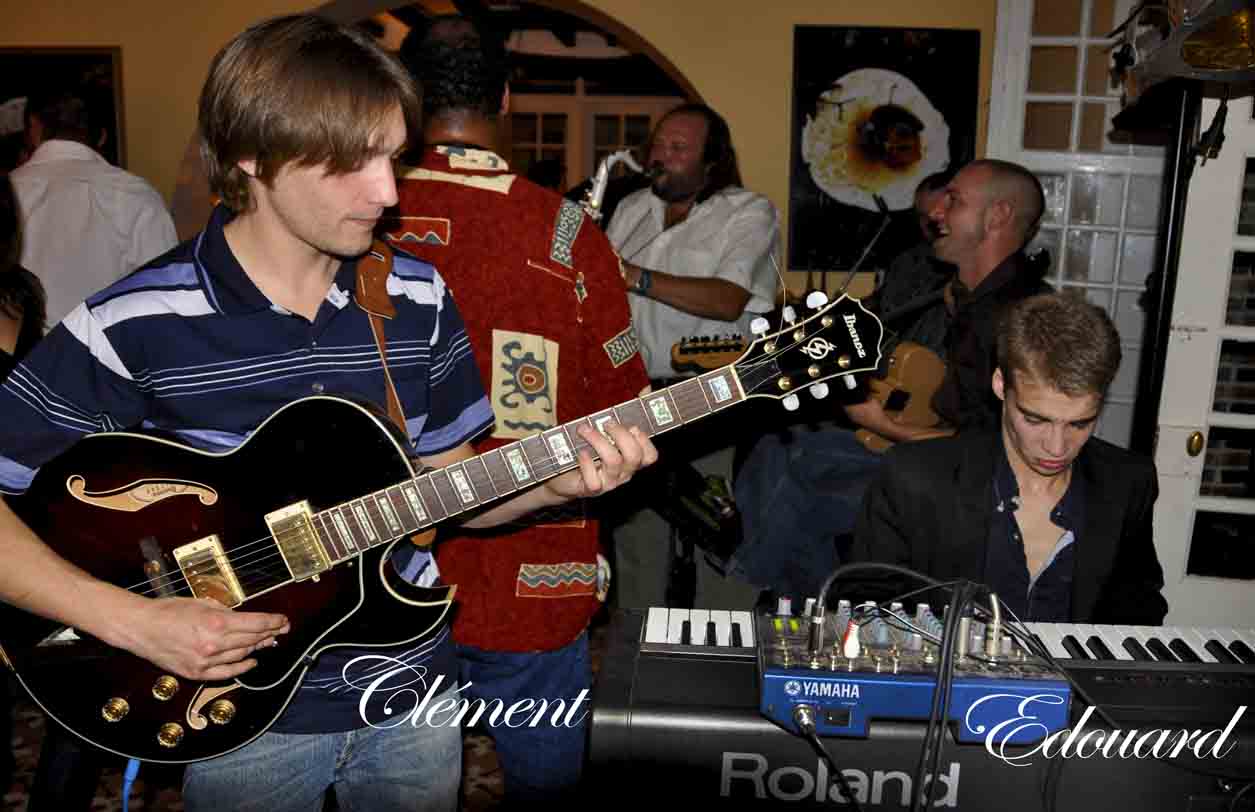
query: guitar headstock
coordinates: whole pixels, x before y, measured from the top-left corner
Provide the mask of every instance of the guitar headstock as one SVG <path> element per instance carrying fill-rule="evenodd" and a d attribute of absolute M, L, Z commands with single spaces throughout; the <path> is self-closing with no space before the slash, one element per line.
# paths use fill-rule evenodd
<path fill-rule="evenodd" d="M 817 398 L 827 394 L 827 381 L 839 377 L 848 388 L 856 386 L 855 375 L 875 370 L 880 363 L 883 326 L 877 317 L 863 307 L 859 301 L 844 295 L 828 304 L 822 293 L 812 293 L 806 304 L 816 310 L 813 314 L 778 331 L 757 338 L 733 365 L 747 397 L 769 397 L 784 400 L 787 408 L 797 408 L 796 393 L 810 387 Z"/>

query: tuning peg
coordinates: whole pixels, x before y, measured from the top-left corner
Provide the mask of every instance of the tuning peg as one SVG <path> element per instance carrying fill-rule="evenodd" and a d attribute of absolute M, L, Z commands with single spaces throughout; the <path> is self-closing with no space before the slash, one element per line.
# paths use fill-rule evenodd
<path fill-rule="evenodd" d="M 824 399 L 829 393 L 829 388 L 826 382 L 820 382 L 809 387 L 808 390 L 815 399 L 820 400 Z"/>
<path fill-rule="evenodd" d="M 787 411 L 796 411 L 800 405 L 800 401 L 796 394 L 791 394 L 782 399 L 782 404 Z"/>
<path fill-rule="evenodd" d="M 782 316 L 784 321 L 790 324 L 796 323 L 797 318 L 795 309 L 790 305 L 785 305 L 782 310 Z"/>
<path fill-rule="evenodd" d="M 841 377 L 846 386 L 848 390 L 853 390 L 857 388 L 857 382 L 853 375 L 848 374 Z"/>
<path fill-rule="evenodd" d="M 809 308 L 817 310 L 823 307 L 828 301 L 827 295 L 822 291 L 815 290 L 807 295 L 805 302 Z"/>
<path fill-rule="evenodd" d="M 760 336 L 764 335 L 770 330 L 770 323 L 765 317 L 759 316 L 750 321 L 750 329 L 753 334 Z"/>

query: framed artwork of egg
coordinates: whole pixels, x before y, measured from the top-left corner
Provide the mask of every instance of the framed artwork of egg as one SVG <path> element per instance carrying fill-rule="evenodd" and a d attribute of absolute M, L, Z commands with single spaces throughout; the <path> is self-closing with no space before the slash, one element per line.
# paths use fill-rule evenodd
<path fill-rule="evenodd" d="M 826 274 L 879 270 L 920 238 L 912 207 L 917 183 L 932 174 L 957 169 L 975 156 L 979 86 L 980 34 L 979 30 L 811 26 L 794 27 L 794 69 L 791 132 L 791 167 L 789 213 L 789 268 L 808 273 L 808 286 L 828 288 Z"/>

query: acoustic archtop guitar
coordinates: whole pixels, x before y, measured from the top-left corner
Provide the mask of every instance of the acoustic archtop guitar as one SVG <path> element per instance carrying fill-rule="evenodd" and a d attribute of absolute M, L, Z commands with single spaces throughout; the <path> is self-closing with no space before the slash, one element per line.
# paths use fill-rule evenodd
<path fill-rule="evenodd" d="M 233 751 L 263 733 L 283 711 L 313 660 L 332 647 L 392 646 L 417 642 L 439 627 L 454 597 L 456 587 L 419 588 L 397 577 L 387 558 L 398 540 L 576 467 L 578 451 L 587 447 L 575 428 L 615 421 L 657 435 L 754 397 L 784 398 L 815 383 L 876 369 L 880 359 L 881 323 L 855 300 L 842 297 L 786 330 L 755 340 L 734 363 L 442 469 L 417 474 L 405 452 L 406 445 L 379 410 L 327 395 L 303 399 L 277 410 L 245 443 L 228 453 L 211 453 L 138 433 L 104 433 L 89 436 L 42 468 L 25 496 L 9 499 L 11 506 L 59 555 L 104 581 L 145 596 L 206 596 L 240 609 L 285 613 L 292 627 L 277 647 L 255 653 L 259 665 L 229 682 L 202 682 L 179 677 L 86 634 L 0 603 L 0 657 L 43 710 L 83 739 L 114 754 L 157 762 L 185 763 Z"/>

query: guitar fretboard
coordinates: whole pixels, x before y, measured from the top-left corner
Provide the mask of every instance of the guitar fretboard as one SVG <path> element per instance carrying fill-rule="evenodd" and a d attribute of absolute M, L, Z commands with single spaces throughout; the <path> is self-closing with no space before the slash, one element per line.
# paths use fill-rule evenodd
<path fill-rule="evenodd" d="M 446 519 L 501 499 L 577 467 L 579 451 L 592 448 L 576 431 L 585 424 L 603 432 L 606 422 L 616 422 L 626 427 L 635 426 L 651 437 L 701 418 L 745 400 L 745 393 L 732 365 L 687 380 L 449 466 L 426 473 L 313 515 L 320 541 L 335 562 L 373 547 L 426 529 Z"/>

